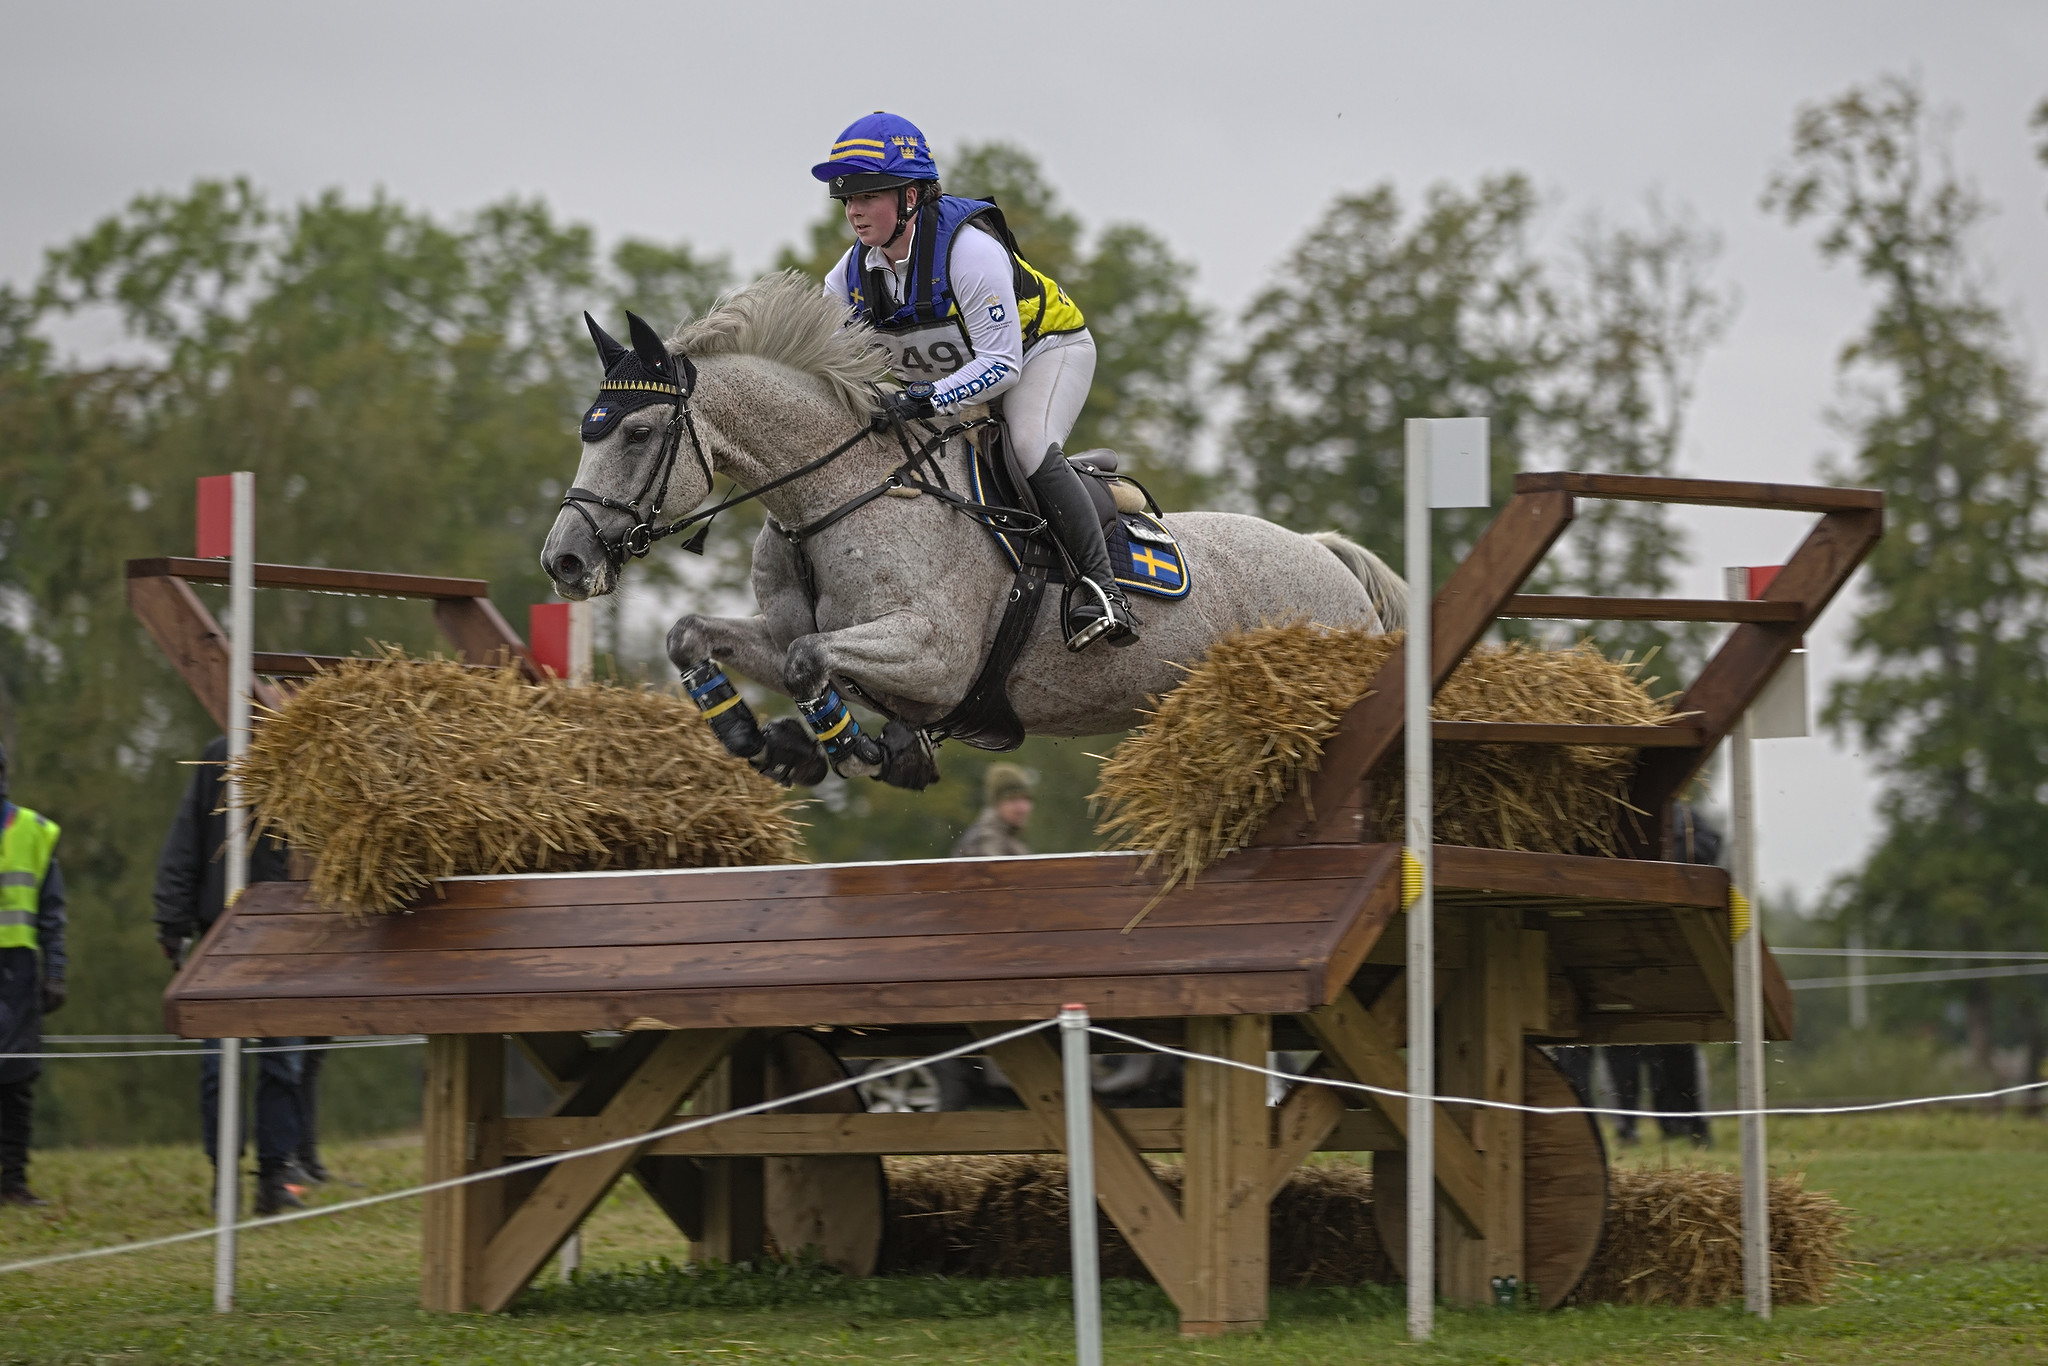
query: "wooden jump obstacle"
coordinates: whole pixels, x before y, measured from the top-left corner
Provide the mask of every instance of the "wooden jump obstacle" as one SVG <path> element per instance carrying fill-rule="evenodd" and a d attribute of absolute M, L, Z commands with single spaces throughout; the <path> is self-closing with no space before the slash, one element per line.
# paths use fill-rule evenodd
<path fill-rule="evenodd" d="M 1164 900 L 1133 934 L 1118 933 L 1155 890 L 1131 854 L 448 879 L 411 914 L 351 922 L 310 902 L 303 883 L 258 884 L 224 915 L 166 992 L 166 1019 L 181 1036 L 427 1033 L 426 1174 L 431 1180 L 637 1134 L 816 1083 L 820 1041 L 856 1056 L 922 1056 L 1083 1002 L 1098 1022 L 1214 1057 L 1263 1065 L 1270 1049 L 1314 1049 L 1326 1074 L 1400 1091 L 1405 1014 L 1398 847 L 1367 827 L 1359 786 L 1401 737 L 1400 652 L 1328 744 L 1308 802 L 1283 804 L 1259 841 Z M 1881 495 L 1861 490 L 1533 473 L 1435 598 L 1434 674 L 1438 685 L 1500 616 L 1731 621 L 1736 625 L 1664 727 L 1438 725 L 1439 741 L 1640 745 L 1633 802 L 1661 816 L 1881 534 Z M 1732 1038 L 1733 972 L 1725 872 L 1661 860 L 1662 820 L 1646 820 L 1617 859 L 1445 847 L 1436 850 L 1440 1093 L 1569 1105 L 1570 1087 L 1535 1044 L 1702 1041 Z M 636 1177 L 702 1256 L 742 1261 L 764 1250 L 778 1196 L 809 1164 L 923 1153 L 1060 1152 L 1065 1128 L 1055 1048 L 1040 1034 L 989 1050 L 1023 1103 L 1022 1111 L 910 1114 L 771 1112 L 428 1197 L 422 1302 L 437 1310 L 504 1309 L 619 1178 Z M 1190 1061 L 1179 1109 L 1094 1109 L 1100 1205 L 1177 1306 L 1188 1334 L 1253 1329 L 1266 1319 L 1268 1203 L 1298 1164 L 1316 1150 L 1374 1151 L 1382 1232 L 1403 1215 L 1405 1102 L 1304 1084 L 1270 1107 L 1262 1076 Z M 1586 1116 L 1542 1117 L 1444 1103 L 1435 1130 L 1440 1292 L 1455 1302 L 1487 1303 L 1495 1277 L 1512 1276 L 1550 1305 L 1568 1295 L 1594 1254 L 1605 1203 L 1604 1153 Z M 1760 602 L 1533 597 L 1519 589 L 1571 519 L 1576 498 L 1632 499 L 1818 512 L 1816 524 Z M 502 1087 L 508 1040 L 542 1070 L 558 1097 L 547 1115 L 508 1117 Z M 1792 995 L 1766 955 L 1766 1018 L 1771 1038 L 1791 1036 Z M 1178 1200 L 1152 1173 L 1145 1152 L 1182 1153 L 1185 1181 Z"/>

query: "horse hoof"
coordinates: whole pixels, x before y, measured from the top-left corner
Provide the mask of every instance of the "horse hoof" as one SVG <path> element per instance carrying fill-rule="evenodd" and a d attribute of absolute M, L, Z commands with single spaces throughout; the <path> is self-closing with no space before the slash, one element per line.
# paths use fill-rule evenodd
<path fill-rule="evenodd" d="M 922 731 L 897 720 L 890 720 L 883 729 L 880 739 L 887 758 L 875 778 L 890 785 L 919 792 L 940 779 L 940 774 L 928 736 Z"/>
<path fill-rule="evenodd" d="M 749 761 L 759 772 L 784 786 L 814 786 L 823 781 L 829 771 L 826 755 L 800 721 L 786 717 L 777 719 L 761 729 L 767 743 Z"/>

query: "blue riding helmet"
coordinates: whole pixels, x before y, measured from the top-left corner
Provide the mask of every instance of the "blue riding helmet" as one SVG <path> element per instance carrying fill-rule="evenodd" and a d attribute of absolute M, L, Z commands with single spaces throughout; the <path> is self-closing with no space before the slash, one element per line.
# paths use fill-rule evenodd
<path fill-rule="evenodd" d="M 904 117 L 878 110 L 848 126 L 835 141 L 829 159 L 812 167 L 813 177 L 828 184 L 830 196 L 843 200 L 856 194 L 896 187 L 919 181 L 938 182 L 939 172 L 922 132 Z"/>

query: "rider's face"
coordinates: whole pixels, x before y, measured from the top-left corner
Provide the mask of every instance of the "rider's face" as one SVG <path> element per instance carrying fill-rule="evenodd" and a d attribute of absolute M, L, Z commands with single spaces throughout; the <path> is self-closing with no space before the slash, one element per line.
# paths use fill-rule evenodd
<path fill-rule="evenodd" d="M 872 248 L 885 246 L 896 232 L 898 189 L 890 188 L 851 195 L 844 201 L 846 218 L 863 246 Z"/>

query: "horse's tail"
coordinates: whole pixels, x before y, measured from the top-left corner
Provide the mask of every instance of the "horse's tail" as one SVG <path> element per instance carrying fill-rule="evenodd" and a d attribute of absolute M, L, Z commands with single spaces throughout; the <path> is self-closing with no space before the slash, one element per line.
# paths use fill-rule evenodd
<path fill-rule="evenodd" d="M 1374 553 L 1334 531 L 1313 533 L 1312 539 L 1332 552 L 1364 586 L 1380 620 L 1382 630 L 1389 631 L 1404 629 L 1407 623 L 1409 595 L 1405 581 Z"/>

